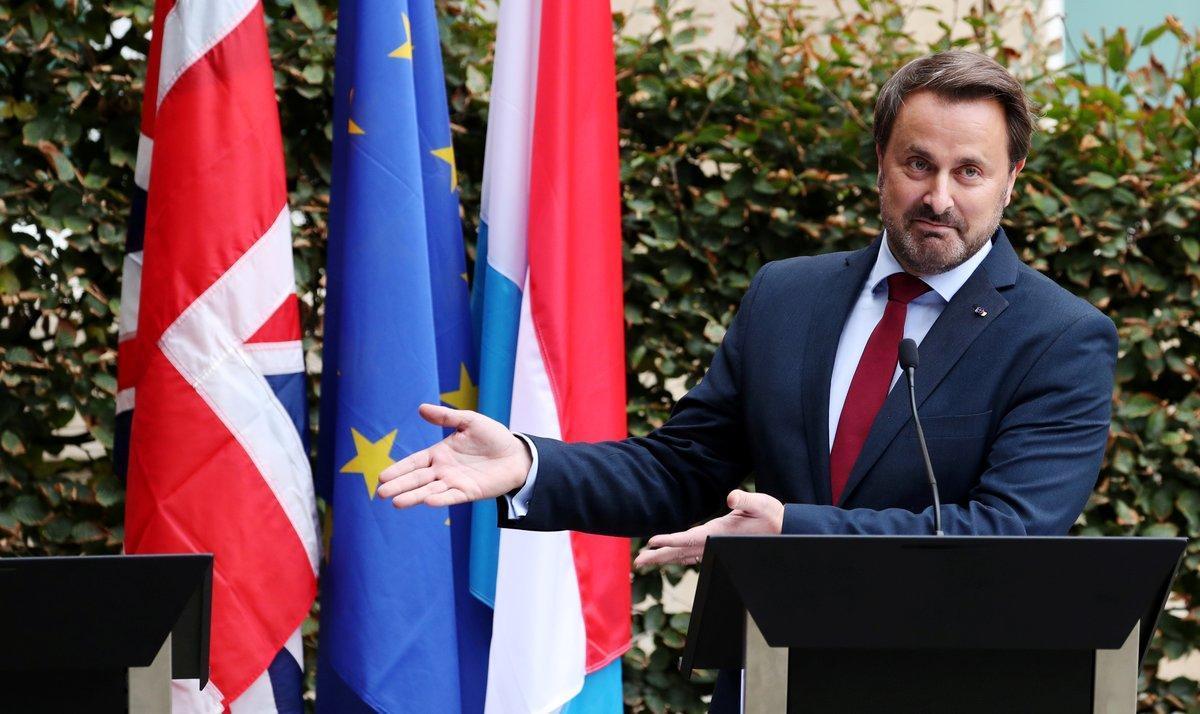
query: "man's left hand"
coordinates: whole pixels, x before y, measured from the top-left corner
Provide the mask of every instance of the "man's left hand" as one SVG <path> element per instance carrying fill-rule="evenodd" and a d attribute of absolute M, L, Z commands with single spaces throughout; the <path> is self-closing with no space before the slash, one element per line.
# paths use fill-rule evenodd
<path fill-rule="evenodd" d="M 782 502 L 766 494 L 733 490 L 727 498 L 728 507 L 732 509 L 730 513 L 685 531 L 669 534 L 658 535 L 651 538 L 635 560 L 634 567 L 639 568 L 655 565 L 675 564 L 694 565 L 701 561 L 706 538 L 711 535 L 740 535 L 781 534 L 785 507 Z"/>

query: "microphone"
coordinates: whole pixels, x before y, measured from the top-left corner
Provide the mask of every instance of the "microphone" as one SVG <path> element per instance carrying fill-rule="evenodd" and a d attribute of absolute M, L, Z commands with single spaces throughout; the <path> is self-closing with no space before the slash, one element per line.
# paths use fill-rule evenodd
<path fill-rule="evenodd" d="M 899 343 L 899 364 L 907 379 L 911 410 L 917 433 L 927 477 L 932 493 L 934 505 L 935 527 L 935 535 L 940 536 L 944 535 L 942 528 L 940 499 L 938 487 L 928 452 L 925 438 L 919 418 L 915 396 L 915 370 L 919 363 L 919 356 L 916 344 L 914 340 L 906 338 Z"/>

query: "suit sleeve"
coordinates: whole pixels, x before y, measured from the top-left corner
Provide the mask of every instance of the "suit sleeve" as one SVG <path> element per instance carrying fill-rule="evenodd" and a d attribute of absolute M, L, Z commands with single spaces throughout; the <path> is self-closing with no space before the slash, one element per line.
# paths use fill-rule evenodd
<path fill-rule="evenodd" d="M 1111 320 L 1091 309 L 1064 329 L 1028 371 L 1002 418 L 987 457 L 987 467 L 966 503 L 942 505 L 943 531 L 949 535 L 1064 535 L 1081 512 L 1094 486 L 1106 446 L 1111 416 L 1112 389 L 1118 336 Z M 902 509 L 842 509 L 831 506 L 789 503 L 785 507 L 784 534 L 933 534 L 934 527 L 933 507 L 916 514 Z"/>
<path fill-rule="evenodd" d="M 540 531 L 577 530 L 606 535 L 636 536 L 681 530 L 723 509 L 727 492 L 742 482 L 750 470 L 742 403 L 741 358 L 745 331 L 760 284 L 771 267 L 770 263 L 757 273 L 703 379 L 677 403 L 666 423 L 646 436 L 591 444 L 565 442 L 532 436 L 540 462 L 527 513 L 519 520 L 507 519 L 505 503 L 499 509 L 501 526 Z"/>

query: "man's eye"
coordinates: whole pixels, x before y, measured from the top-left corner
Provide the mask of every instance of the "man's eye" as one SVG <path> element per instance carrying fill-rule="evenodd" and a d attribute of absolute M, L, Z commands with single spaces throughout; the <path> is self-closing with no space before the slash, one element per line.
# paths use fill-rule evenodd
<path fill-rule="evenodd" d="M 979 177 L 982 175 L 978 168 L 971 166 L 967 166 L 969 167 L 964 167 L 961 171 L 962 175 L 968 178 L 974 179 Z"/>
<path fill-rule="evenodd" d="M 929 167 L 928 162 L 923 159 L 917 158 L 909 160 L 909 167 L 917 171 L 926 171 Z"/>

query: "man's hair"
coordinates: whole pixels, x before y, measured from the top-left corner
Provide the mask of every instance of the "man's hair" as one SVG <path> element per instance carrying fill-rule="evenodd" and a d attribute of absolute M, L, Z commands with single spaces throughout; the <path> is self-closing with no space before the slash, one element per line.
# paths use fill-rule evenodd
<path fill-rule="evenodd" d="M 929 91 L 941 98 L 952 102 L 994 98 L 1005 111 L 1007 127 L 1007 148 L 1011 169 L 1028 155 L 1036 114 L 1020 83 L 999 62 L 980 54 L 959 49 L 928 55 L 909 62 L 885 82 L 878 95 L 874 111 L 874 136 L 876 145 L 881 154 L 885 151 L 895 120 L 906 98 L 914 92 Z"/>

